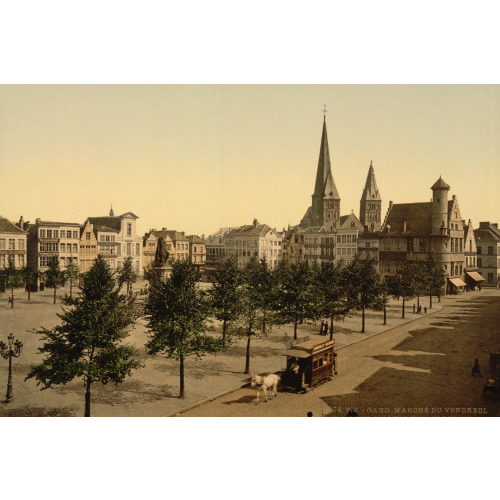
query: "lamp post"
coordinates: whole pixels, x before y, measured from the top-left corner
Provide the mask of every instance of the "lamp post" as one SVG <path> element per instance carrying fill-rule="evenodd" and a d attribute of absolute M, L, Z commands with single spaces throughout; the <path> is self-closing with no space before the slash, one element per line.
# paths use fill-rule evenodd
<path fill-rule="evenodd" d="M 19 357 L 21 353 L 23 346 L 22 342 L 18 340 L 14 341 L 14 337 L 12 333 L 8 337 L 8 345 L 3 342 L 0 342 L 0 352 L 1 356 L 5 359 L 9 358 L 9 368 L 7 390 L 6 399 L 3 403 L 7 403 L 13 398 L 12 381 L 12 357 Z"/>

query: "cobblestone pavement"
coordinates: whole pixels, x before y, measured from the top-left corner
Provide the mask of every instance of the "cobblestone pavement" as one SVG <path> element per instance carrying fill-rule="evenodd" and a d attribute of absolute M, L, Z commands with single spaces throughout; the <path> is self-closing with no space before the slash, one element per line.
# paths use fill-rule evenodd
<path fill-rule="evenodd" d="M 273 411 L 279 401 L 307 403 L 308 409 L 322 415 L 333 414 L 338 407 L 361 407 L 361 401 L 355 398 L 361 384 L 384 384 L 377 379 L 386 372 L 397 385 L 400 375 L 433 379 L 436 375 L 426 378 L 422 362 L 448 355 L 464 363 L 464 371 L 469 375 L 474 357 L 479 357 L 482 368 L 487 366 L 486 353 L 490 346 L 485 344 L 483 353 L 474 354 L 469 346 L 456 347 L 457 354 L 441 352 L 438 345 L 428 348 L 424 330 L 428 328 L 441 334 L 438 338 L 446 339 L 450 329 L 457 331 L 470 320 L 484 321 L 479 311 L 488 307 L 489 301 L 500 300 L 500 292 L 483 290 L 455 298 L 446 298 L 425 315 L 412 314 L 412 302 L 407 304 L 405 320 L 401 319 L 401 301 L 392 301 L 387 314 L 387 325 L 383 325 L 383 313 L 367 313 L 366 333 L 360 334 L 361 320 L 358 315 L 335 324 L 335 337 L 339 352 L 340 373 L 331 384 L 325 384 L 303 396 L 281 393 L 276 401 L 259 406 L 233 403 L 221 406 L 220 414 L 245 415 L 251 413 L 303 415 L 303 409 Z M 119 386 L 95 384 L 92 394 L 92 416 L 161 416 L 182 411 L 186 407 L 233 388 L 240 387 L 249 380 L 244 373 L 245 339 L 238 340 L 223 353 L 196 361 L 190 358 L 186 362 L 186 397 L 183 401 L 178 398 L 179 379 L 177 362 L 162 356 L 150 356 L 145 352 L 144 345 L 148 338 L 144 322 L 140 320 L 130 335 L 129 342 L 135 346 L 144 366 Z M 37 349 L 40 345 L 40 338 L 31 331 L 35 328 L 55 326 L 59 321 L 57 314 L 61 309 L 60 304 L 52 305 L 52 290 L 32 294 L 30 303 L 25 292 L 16 291 L 15 309 L 9 309 L 7 293 L 0 294 L 0 340 L 4 340 L 11 332 L 25 344 L 20 358 L 13 360 L 14 399 L 9 404 L 0 404 L 0 416 L 82 416 L 84 407 L 84 387 L 80 380 L 42 392 L 33 380 L 24 381 L 31 365 L 40 361 Z M 256 373 L 277 371 L 284 367 L 283 350 L 290 345 L 293 337 L 292 327 L 274 328 L 270 333 L 252 339 L 251 358 L 251 372 Z M 241 403 L 250 403 L 256 395 L 250 389 L 242 389 L 240 397 L 238 392 L 227 395 L 218 402 L 199 407 L 208 410 L 222 404 L 224 399 L 243 398 Z M 0 399 L 6 391 L 8 361 L 0 357 Z M 302 325 L 299 329 L 299 337 L 319 338 L 319 325 Z M 397 355 L 389 351 L 407 338 L 422 341 L 403 349 L 399 346 Z M 418 371 L 395 370 L 403 362 Z M 414 355 L 419 351 L 430 351 L 441 355 Z M 417 381 L 412 377 L 405 389 L 407 393 Z M 466 379 L 468 384 L 474 383 L 479 387 L 482 381 Z M 381 404 L 386 399 L 374 397 L 373 403 Z M 459 359 L 463 347 L 469 350 L 463 354 L 463 360 Z M 405 329 L 421 333 L 413 334 L 404 333 Z M 404 404 L 416 404 L 417 397 Z M 143 283 L 137 283 L 134 289 L 139 290 Z M 421 299 L 422 304 L 429 305 L 427 299 Z M 448 387 L 456 383 L 455 379 L 449 382 Z M 321 393 L 325 399 L 314 398 Z M 67 286 L 59 295 L 70 290 Z M 386 356 L 377 360 L 372 356 Z M 478 340 L 470 338 L 473 344 Z"/>
<path fill-rule="evenodd" d="M 281 393 L 267 403 L 255 404 L 255 393 L 248 387 L 181 414 L 183 416 L 306 416 L 307 412 L 312 412 L 314 416 L 345 416 L 350 409 L 362 416 L 497 416 L 500 409 L 500 400 L 495 396 L 482 397 L 482 389 L 486 379 L 492 375 L 489 365 L 489 352 L 500 352 L 500 337 L 498 325 L 500 320 L 500 293 L 496 290 L 484 290 L 478 294 L 468 294 L 444 300 L 445 306 L 439 312 L 344 348 L 339 351 L 339 376 L 305 394 Z M 479 359 L 483 377 L 472 377 L 471 370 L 475 357 Z"/>

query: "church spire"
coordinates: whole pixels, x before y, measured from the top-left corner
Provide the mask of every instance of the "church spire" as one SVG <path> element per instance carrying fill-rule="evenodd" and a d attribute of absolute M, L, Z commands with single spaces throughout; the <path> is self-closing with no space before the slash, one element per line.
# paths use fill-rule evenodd
<path fill-rule="evenodd" d="M 381 199 L 376 182 L 373 165 L 371 160 L 370 164 L 365 186 L 362 195 L 361 201 L 380 201 Z"/>
<path fill-rule="evenodd" d="M 112 217 L 114 216 L 114 212 L 111 204 L 110 213 L 109 211 L 109 216 Z"/>
<path fill-rule="evenodd" d="M 341 200 L 332 176 L 330 159 L 327 133 L 326 122 L 326 114 L 324 119 L 320 150 L 316 180 L 314 194 L 313 196 L 320 198 L 328 197 L 334 199 Z"/>

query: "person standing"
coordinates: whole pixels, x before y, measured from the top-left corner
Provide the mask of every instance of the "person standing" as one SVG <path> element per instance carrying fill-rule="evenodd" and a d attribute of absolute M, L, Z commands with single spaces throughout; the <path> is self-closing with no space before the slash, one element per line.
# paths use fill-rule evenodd
<path fill-rule="evenodd" d="M 472 368 L 472 376 L 474 377 L 476 373 L 480 376 L 478 377 L 482 377 L 482 375 L 480 371 L 479 362 L 478 358 L 476 358 L 474 364 L 474 365 Z"/>
<path fill-rule="evenodd" d="M 322 335 L 324 334 L 324 324 L 325 324 L 323 320 L 321 323 L 320 330 L 319 334 Z"/>
<path fill-rule="evenodd" d="M 413 312 L 415 315 L 416 311 L 416 306 L 417 305 L 413 304 Z"/>
<path fill-rule="evenodd" d="M 324 334 L 325 336 L 328 335 L 328 325 L 325 321 L 324 328 Z"/>

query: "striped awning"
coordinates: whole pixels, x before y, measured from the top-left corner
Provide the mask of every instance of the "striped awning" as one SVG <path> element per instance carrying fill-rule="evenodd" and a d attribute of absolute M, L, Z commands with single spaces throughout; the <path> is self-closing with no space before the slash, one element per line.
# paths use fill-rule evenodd
<path fill-rule="evenodd" d="M 466 274 L 475 281 L 478 282 L 485 281 L 485 279 L 477 272 L 467 272 Z"/>
<path fill-rule="evenodd" d="M 465 284 L 460 278 L 448 278 L 448 279 L 454 286 L 459 287 L 466 286 L 466 282 Z"/>

